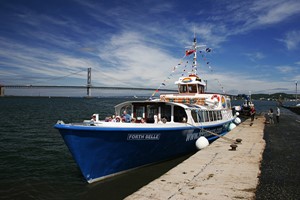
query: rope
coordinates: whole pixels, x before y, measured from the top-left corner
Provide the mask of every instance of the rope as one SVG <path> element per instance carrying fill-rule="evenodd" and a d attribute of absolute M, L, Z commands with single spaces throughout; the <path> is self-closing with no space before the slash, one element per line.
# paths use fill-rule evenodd
<path fill-rule="evenodd" d="M 186 124 L 190 125 L 193 126 L 193 127 L 206 132 L 218 137 L 228 141 L 232 143 L 235 143 L 236 141 L 232 139 L 226 137 L 215 133 L 211 131 L 204 129 L 203 126 L 200 128 L 189 123 Z"/>
<path fill-rule="evenodd" d="M 211 131 L 207 130 L 203 128 L 203 124 L 201 127 L 201 122 L 199 122 L 199 115 L 198 111 L 199 111 L 197 108 L 196 112 L 197 110 L 197 121 L 200 125 L 200 128 L 192 124 L 188 123 L 186 124 L 193 126 L 193 127 L 206 132 L 218 137 L 223 139 L 232 143 L 235 143 L 236 141 L 232 139 L 226 137 L 215 133 Z"/>

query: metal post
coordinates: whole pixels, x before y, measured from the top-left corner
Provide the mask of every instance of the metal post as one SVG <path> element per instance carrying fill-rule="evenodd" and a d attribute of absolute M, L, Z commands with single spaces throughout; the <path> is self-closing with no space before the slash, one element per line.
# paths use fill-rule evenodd
<path fill-rule="evenodd" d="M 91 68 L 88 68 L 87 79 L 87 96 L 90 97 L 91 97 L 91 85 L 92 87 L 91 82 Z"/>
<path fill-rule="evenodd" d="M 299 82 L 295 81 L 296 87 L 296 104 L 297 102 L 297 83 Z"/>
<path fill-rule="evenodd" d="M 0 96 L 3 97 L 4 95 L 4 87 L 0 85 Z"/>
<path fill-rule="evenodd" d="M 208 82 L 207 80 L 204 80 L 205 84 L 205 91 L 207 91 L 208 85 L 207 86 Z"/>

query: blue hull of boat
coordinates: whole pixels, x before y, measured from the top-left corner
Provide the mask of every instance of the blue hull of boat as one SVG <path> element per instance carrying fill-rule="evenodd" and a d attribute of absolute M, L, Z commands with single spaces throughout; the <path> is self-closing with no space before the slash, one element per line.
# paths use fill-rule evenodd
<path fill-rule="evenodd" d="M 107 128 L 92 126 L 75 126 L 63 124 L 56 124 L 55 126 L 60 132 L 64 140 L 83 175 L 89 183 L 132 169 L 149 164 L 158 162 L 173 158 L 196 151 L 195 141 L 201 136 L 204 136 L 211 142 L 218 138 L 194 127 L 188 126 L 173 128 Z M 203 127 L 207 130 L 212 131 L 222 136 L 227 133 L 229 122 L 217 125 L 210 127 Z"/>

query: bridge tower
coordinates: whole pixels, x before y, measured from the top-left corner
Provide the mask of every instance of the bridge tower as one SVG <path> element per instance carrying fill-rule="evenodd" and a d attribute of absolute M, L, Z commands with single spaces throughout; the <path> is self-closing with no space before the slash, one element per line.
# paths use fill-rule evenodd
<path fill-rule="evenodd" d="M 3 97 L 4 95 L 4 86 L 0 85 L 0 97 Z"/>
<path fill-rule="evenodd" d="M 91 85 L 92 87 L 91 80 L 91 68 L 88 68 L 87 77 L 87 96 L 90 97 L 91 97 Z"/>

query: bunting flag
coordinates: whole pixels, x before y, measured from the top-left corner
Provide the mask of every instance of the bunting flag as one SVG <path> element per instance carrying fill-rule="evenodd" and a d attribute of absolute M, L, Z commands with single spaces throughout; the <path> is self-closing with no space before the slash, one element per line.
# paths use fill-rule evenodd
<path fill-rule="evenodd" d="M 213 73 L 214 71 L 211 65 L 210 64 L 210 63 L 205 55 L 208 53 L 210 53 L 212 50 L 210 48 L 206 48 L 205 51 L 199 51 L 199 53 L 200 53 L 203 60 L 206 64 L 207 65 L 210 72 Z M 226 92 L 223 86 L 219 80 L 217 79 L 214 80 L 217 81 L 217 85 L 221 88 L 222 91 L 225 95 Z"/>
<path fill-rule="evenodd" d="M 153 93 L 149 99 L 152 99 L 155 94 L 159 92 L 159 91 L 162 86 L 166 86 L 166 82 L 171 79 L 171 78 L 173 75 L 173 74 L 176 70 L 182 63 L 184 61 L 182 61 L 186 56 L 185 54 L 183 57 L 177 65 L 173 67 L 172 71 L 171 72 L 167 78 L 168 79 L 165 79 Z"/>
<path fill-rule="evenodd" d="M 190 49 L 185 51 L 185 54 L 178 64 L 172 68 L 171 72 L 167 77 L 167 78 L 163 80 L 156 90 L 154 91 L 152 95 L 149 99 L 153 99 L 153 98 L 157 92 L 158 93 L 162 87 L 164 87 L 168 84 L 166 84 L 173 76 L 173 75 L 178 68 L 178 67 L 182 66 L 183 67 L 182 65 L 184 58 L 196 52 L 196 50 L 192 49 Z M 207 66 L 210 72 L 213 72 L 213 69 L 210 64 L 209 59 L 208 61 L 205 55 L 211 52 L 212 50 L 209 48 L 204 49 L 206 50 L 199 51 L 200 54 L 202 59 Z M 184 76 L 188 71 L 186 69 L 189 62 L 187 59 L 186 62 L 182 71 L 181 75 Z M 224 94 L 225 92 L 224 88 L 222 85 L 219 80 L 215 79 L 216 80 L 217 80 L 219 86 L 222 90 Z M 192 73 L 197 73 L 197 67 L 194 65 L 192 65 Z M 194 62 L 196 61 L 192 61 Z M 192 63 L 194 64 L 196 63 Z"/>
<path fill-rule="evenodd" d="M 196 50 L 190 49 L 191 50 L 186 50 L 185 55 L 188 56 L 194 53 L 195 51 L 196 53 Z"/>

